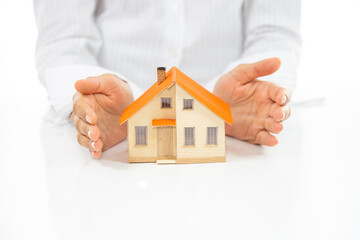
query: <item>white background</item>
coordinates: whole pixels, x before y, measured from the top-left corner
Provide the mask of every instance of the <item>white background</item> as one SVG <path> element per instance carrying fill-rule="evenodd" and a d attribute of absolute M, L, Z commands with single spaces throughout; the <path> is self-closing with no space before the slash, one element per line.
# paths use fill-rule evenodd
<path fill-rule="evenodd" d="M 302 29 L 303 47 L 297 91 L 293 99 L 301 107 L 305 106 L 307 110 L 301 110 L 306 124 L 301 129 L 308 138 L 300 141 L 316 141 L 316 136 L 327 136 L 317 142 L 321 151 L 316 151 L 316 145 L 306 145 L 311 151 L 299 153 L 299 169 L 305 172 L 305 190 L 296 192 L 293 197 L 295 203 L 302 202 L 301 207 L 294 209 L 291 227 L 282 233 L 275 233 L 265 227 L 264 222 L 271 225 L 272 214 L 276 222 L 277 214 L 286 214 L 284 209 L 270 210 L 262 206 L 271 215 L 257 226 L 275 234 L 266 236 L 255 234 L 258 227 L 252 224 L 250 230 L 244 229 L 245 239 L 269 239 L 278 235 L 278 239 L 360 239 L 359 192 L 359 167 L 360 155 L 358 150 L 360 143 L 359 127 L 360 63 L 359 59 L 360 49 L 360 0 L 319 0 L 315 1 L 305 0 L 302 7 Z M 48 192 L 45 182 L 52 178 L 52 186 L 62 186 L 61 177 L 52 173 L 63 173 L 64 182 L 69 181 L 76 168 L 66 168 L 70 163 L 64 159 L 63 165 L 48 173 L 44 164 L 39 159 L 52 153 L 44 151 L 44 145 L 52 149 L 52 144 L 39 141 L 39 135 L 52 134 L 45 131 L 40 120 L 48 107 L 46 92 L 37 79 L 34 61 L 34 52 L 36 37 L 36 29 L 33 13 L 32 0 L 0 0 L 0 239 L 68 239 L 68 235 L 81 239 L 80 231 L 76 231 L 76 218 L 65 220 L 74 223 L 73 228 L 58 220 L 55 225 L 52 218 L 61 219 L 61 209 L 49 216 L 48 210 L 55 206 L 62 207 L 53 199 L 55 194 L 60 200 L 71 201 L 73 191 L 65 191 L 56 193 Z M 98 169 L 91 163 L 85 174 L 99 193 L 106 191 L 99 186 L 112 176 L 94 181 L 92 173 Z M 89 195 L 97 200 L 91 216 L 102 216 L 96 209 L 96 204 L 105 204 L 97 196 Z M 243 168 L 270 164 L 259 161 L 255 163 L 244 162 Z M 294 116 L 294 121 L 288 125 L 293 132 L 300 120 Z M 186 219 L 191 224 L 197 223 L 198 218 L 190 214 Z M 276 151 L 283 153 L 286 147 L 293 148 L 283 143 Z M 136 182 L 139 187 L 147 187 L 148 182 L 140 180 Z M 104 226 L 94 220 L 100 229 L 112 229 L 112 225 Z M 245 225 L 245 220 L 235 218 L 230 220 Z M 252 222 L 251 214 L 261 214 L 248 210 L 248 221 Z M 243 172 L 243 180 L 248 180 L 252 177 Z M 258 154 L 258 149 L 246 146 L 249 150 Z M 259 196 L 267 196 L 268 192 L 263 189 Z M 110 240 L 110 235 L 95 235 Z M 283 141 L 292 138 L 284 133 Z M 249 169 L 252 174 L 257 174 L 254 167 Z M 286 177 L 280 181 L 292 180 L 291 176 Z M 249 199 L 254 192 L 248 189 Z M 68 194 L 71 199 L 65 199 L 63 194 Z M 336 152 L 336 154 L 327 154 L 327 150 Z M 216 173 L 212 164 L 210 173 Z M 278 170 L 287 167 L 285 162 Z M 86 153 L 74 153 L 76 157 Z M 85 205 L 90 199 L 83 199 Z M 146 165 L 147 170 L 153 166 Z M 84 209 L 80 213 L 87 214 Z M 106 186 L 114 187 L 113 183 Z M 248 232 L 254 231 L 253 236 Z M 161 169 L 156 172 L 162 174 Z M 195 165 L 194 169 L 201 168 Z"/>

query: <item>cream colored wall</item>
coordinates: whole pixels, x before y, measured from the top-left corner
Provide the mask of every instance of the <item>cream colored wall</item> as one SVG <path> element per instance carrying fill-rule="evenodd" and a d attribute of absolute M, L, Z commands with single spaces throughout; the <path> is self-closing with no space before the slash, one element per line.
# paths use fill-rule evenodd
<path fill-rule="evenodd" d="M 153 99 L 146 105 L 131 117 L 128 121 L 128 131 L 129 153 L 129 157 L 157 157 L 157 129 L 152 127 L 152 119 L 175 119 L 176 114 L 175 93 L 175 84 L 161 92 L 158 96 Z M 135 126 L 147 126 L 148 131 L 147 142 L 149 144 L 142 146 L 136 146 L 135 133 Z M 167 109 L 165 108 L 161 108 L 161 97 L 172 97 L 172 108 Z M 174 143 L 176 143 L 176 139 L 174 139 Z M 176 152 L 176 148 L 174 148 L 175 154 Z"/>
<path fill-rule="evenodd" d="M 225 156 L 225 131 L 224 120 L 219 117 L 204 105 L 189 94 L 178 85 L 176 83 L 176 100 L 177 134 L 177 158 L 199 158 L 214 157 Z M 184 146 L 184 127 L 195 127 L 195 146 Z M 207 131 L 207 127 L 218 127 L 218 145 L 206 145 Z M 188 99 L 194 99 L 194 103 L 193 110 L 183 110 L 183 98 Z"/>

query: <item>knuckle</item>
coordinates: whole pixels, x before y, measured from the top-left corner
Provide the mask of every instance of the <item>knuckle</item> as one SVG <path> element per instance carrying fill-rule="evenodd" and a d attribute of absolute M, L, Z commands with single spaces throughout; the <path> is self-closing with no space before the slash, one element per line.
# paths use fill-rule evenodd
<path fill-rule="evenodd" d="M 79 101 L 78 101 L 74 103 L 73 106 L 73 111 L 77 116 L 81 107 L 80 104 L 80 102 Z"/>
<path fill-rule="evenodd" d="M 76 128 L 76 123 L 78 122 L 79 118 L 77 115 L 73 114 L 72 119 L 73 123 L 75 126 Z"/>
<path fill-rule="evenodd" d="M 77 103 L 73 104 L 73 109 L 72 107 L 73 111 L 73 114 L 76 114 L 76 108 L 77 110 L 76 104 Z"/>
<path fill-rule="evenodd" d="M 74 103 L 75 102 L 79 99 L 79 96 L 82 95 L 78 92 L 77 92 L 73 95 L 72 99 Z"/>
<path fill-rule="evenodd" d="M 275 113 L 273 112 L 277 112 L 275 111 L 280 107 L 276 104 L 272 104 L 271 109 L 270 107 L 270 112 Z"/>
<path fill-rule="evenodd" d="M 103 77 L 110 80 L 114 80 L 115 79 L 115 75 L 110 73 L 106 73 L 101 76 Z"/>
<path fill-rule="evenodd" d="M 81 135 L 79 134 L 77 134 L 77 140 L 80 145 L 81 145 Z"/>
<path fill-rule="evenodd" d="M 80 119 L 78 119 L 75 123 L 75 127 L 78 131 L 79 133 L 81 129 L 81 126 L 82 124 Z"/>
<path fill-rule="evenodd" d="M 253 125 L 249 127 L 248 132 L 251 136 L 255 136 L 255 138 L 256 138 L 261 130 L 261 128 L 257 127 L 259 126 Z"/>
<path fill-rule="evenodd" d="M 93 76 L 89 76 L 84 80 L 92 80 L 96 77 Z"/>
<path fill-rule="evenodd" d="M 269 125 L 268 121 L 269 123 L 268 119 L 267 119 L 263 121 L 263 125 L 266 129 L 268 127 L 266 126 L 270 126 Z"/>
<path fill-rule="evenodd" d="M 277 134 L 281 132 L 282 129 L 282 125 L 278 124 L 275 124 L 273 128 L 275 129 L 273 129 L 274 131 L 273 132 Z"/>
<path fill-rule="evenodd" d="M 81 116 L 82 116 L 82 115 L 84 111 L 84 101 L 83 96 L 82 98 L 78 100 L 78 101 L 73 104 L 73 111 L 76 115 Z"/>
<path fill-rule="evenodd" d="M 102 75 L 102 76 L 107 77 L 111 77 L 113 75 L 109 73 L 105 73 L 103 74 Z"/>

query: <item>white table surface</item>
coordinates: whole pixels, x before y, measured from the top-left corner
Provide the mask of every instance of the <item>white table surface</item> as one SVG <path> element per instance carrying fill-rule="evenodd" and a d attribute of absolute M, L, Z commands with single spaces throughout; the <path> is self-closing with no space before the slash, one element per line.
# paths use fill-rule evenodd
<path fill-rule="evenodd" d="M 47 105 L 46 98 L 29 95 L 25 104 L 21 99 L 12 98 L 12 104 L 5 104 L 9 99 L 1 96 L 0 134 L 0 239 L 222 239 L 360 239 L 360 199 L 359 114 L 354 114 L 358 102 L 358 88 L 328 89 L 325 101 L 314 104 L 294 104 L 292 117 L 285 125 L 285 131 L 279 135 L 280 144 L 273 148 L 256 146 L 230 138 L 226 139 L 227 163 L 181 165 L 127 164 L 127 142 L 121 143 L 105 153 L 100 161 L 91 158 L 88 152 L 77 144 L 75 130 L 72 125 L 55 126 L 42 118 Z"/>

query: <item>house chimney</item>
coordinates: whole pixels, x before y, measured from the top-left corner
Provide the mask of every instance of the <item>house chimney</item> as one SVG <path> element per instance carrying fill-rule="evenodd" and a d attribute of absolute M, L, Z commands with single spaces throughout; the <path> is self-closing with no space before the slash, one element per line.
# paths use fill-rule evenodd
<path fill-rule="evenodd" d="M 159 86 L 165 79 L 166 77 L 166 68 L 164 67 L 158 67 L 157 70 L 157 80 Z"/>

